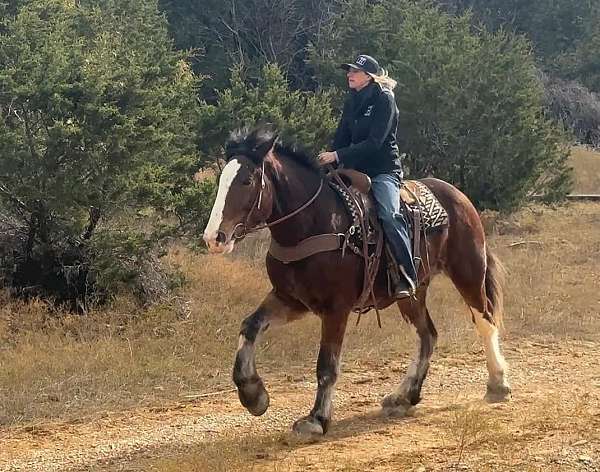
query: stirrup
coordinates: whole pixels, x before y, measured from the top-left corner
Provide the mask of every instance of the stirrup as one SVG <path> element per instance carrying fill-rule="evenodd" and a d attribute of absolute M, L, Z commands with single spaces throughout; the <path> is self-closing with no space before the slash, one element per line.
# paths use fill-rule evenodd
<path fill-rule="evenodd" d="M 416 292 L 406 283 L 399 283 L 395 285 L 394 290 L 392 294 L 393 299 L 398 300 L 409 298 L 416 298 Z"/>
<path fill-rule="evenodd" d="M 395 285 L 396 285 L 393 295 L 396 300 L 411 297 L 416 298 L 416 290 L 417 288 L 415 283 L 407 274 L 405 269 L 402 265 L 398 265 L 398 268 L 404 280 L 397 280 Z"/>
<path fill-rule="evenodd" d="M 398 301 L 406 298 L 410 298 L 414 296 L 414 293 L 411 292 L 410 289 L 399 288 L 398 286 L 392 295 L 394 300 Z"/>

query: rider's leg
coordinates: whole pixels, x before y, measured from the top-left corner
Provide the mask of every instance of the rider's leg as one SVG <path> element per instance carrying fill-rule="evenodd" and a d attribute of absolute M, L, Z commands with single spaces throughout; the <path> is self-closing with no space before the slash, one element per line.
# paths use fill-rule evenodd
<path fill-rule="evenodd" d="M 389 244 L 397 263 L 403 267 L 405 275 L 409 280 L 411 284 L 416 285 L 417 281 L 417 276 L 411 249 L 411 241 L 408 229 L 408 225 L 400 206 L 400 178 L 395 174 L 381 174 L 372 178 L 372 191 L 377 204 L 377 211 Z"/>

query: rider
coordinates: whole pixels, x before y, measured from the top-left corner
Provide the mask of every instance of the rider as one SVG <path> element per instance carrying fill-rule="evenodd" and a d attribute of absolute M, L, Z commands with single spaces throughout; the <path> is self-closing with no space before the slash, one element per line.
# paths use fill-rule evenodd
<path fill-rule="evenodd" d="M 371 177 L 373 195 L 377 203 L 377 213 L 381 222 L 391 250 L 405 279 L 399 282 L 395 290 L 396 299 L 410 296 L 416 288 L 417 276 L 411 252 L 411 246 L 407 222 L 400 206 L 400 186 L 403 175 L 396 137 L 399 113 L 393 92 L 396 82 L 388 76 L 373 57 L 366 55 L 359 55 L 354 62 L 340 65 L 346 72 L 350 92 L 344 104 L 343 112 L 336 131 L 332 147 L 333 151 L 320 153 L 318 157 L 320 165 L 337 163 L 364 173 Z"/>

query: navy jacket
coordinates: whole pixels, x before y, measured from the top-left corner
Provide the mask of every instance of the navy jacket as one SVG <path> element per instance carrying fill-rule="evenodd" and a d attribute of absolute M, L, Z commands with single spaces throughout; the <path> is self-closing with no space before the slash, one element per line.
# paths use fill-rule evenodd
<path fill-rule="evenodd" d="M 379 174 L 396 172 L 401 175 L 402 171 L 396 137 L 399 113 L 392 91 L 383 88 L 378 84 L 373 82 L 358 92 L 351 91 L 345 102 L 342 115 L 333 142 L 333 150 L 337 152 L 340 163 L 345 167 L 355 169 L 373 177 Z"/>

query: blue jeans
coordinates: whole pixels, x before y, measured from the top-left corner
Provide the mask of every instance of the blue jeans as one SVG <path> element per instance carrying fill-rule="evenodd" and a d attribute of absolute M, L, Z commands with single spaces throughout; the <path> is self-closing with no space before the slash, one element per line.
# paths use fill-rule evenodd
<path fill-rule="evenodd" d="M 416 285 L 417 281 L 417 276 L 412 254 L 411 240 L 407 221 L 401 210 L 400 197 L 400 185 L 401 181 L 399 176 L 390 172 L 389 174 L 380 174 L 372 178 L 372 192 L 377 204 L 377 211 L 378 217 L 382 224 L 388 243 L 397 263 L 403 266 L 407 274 Z"/>

